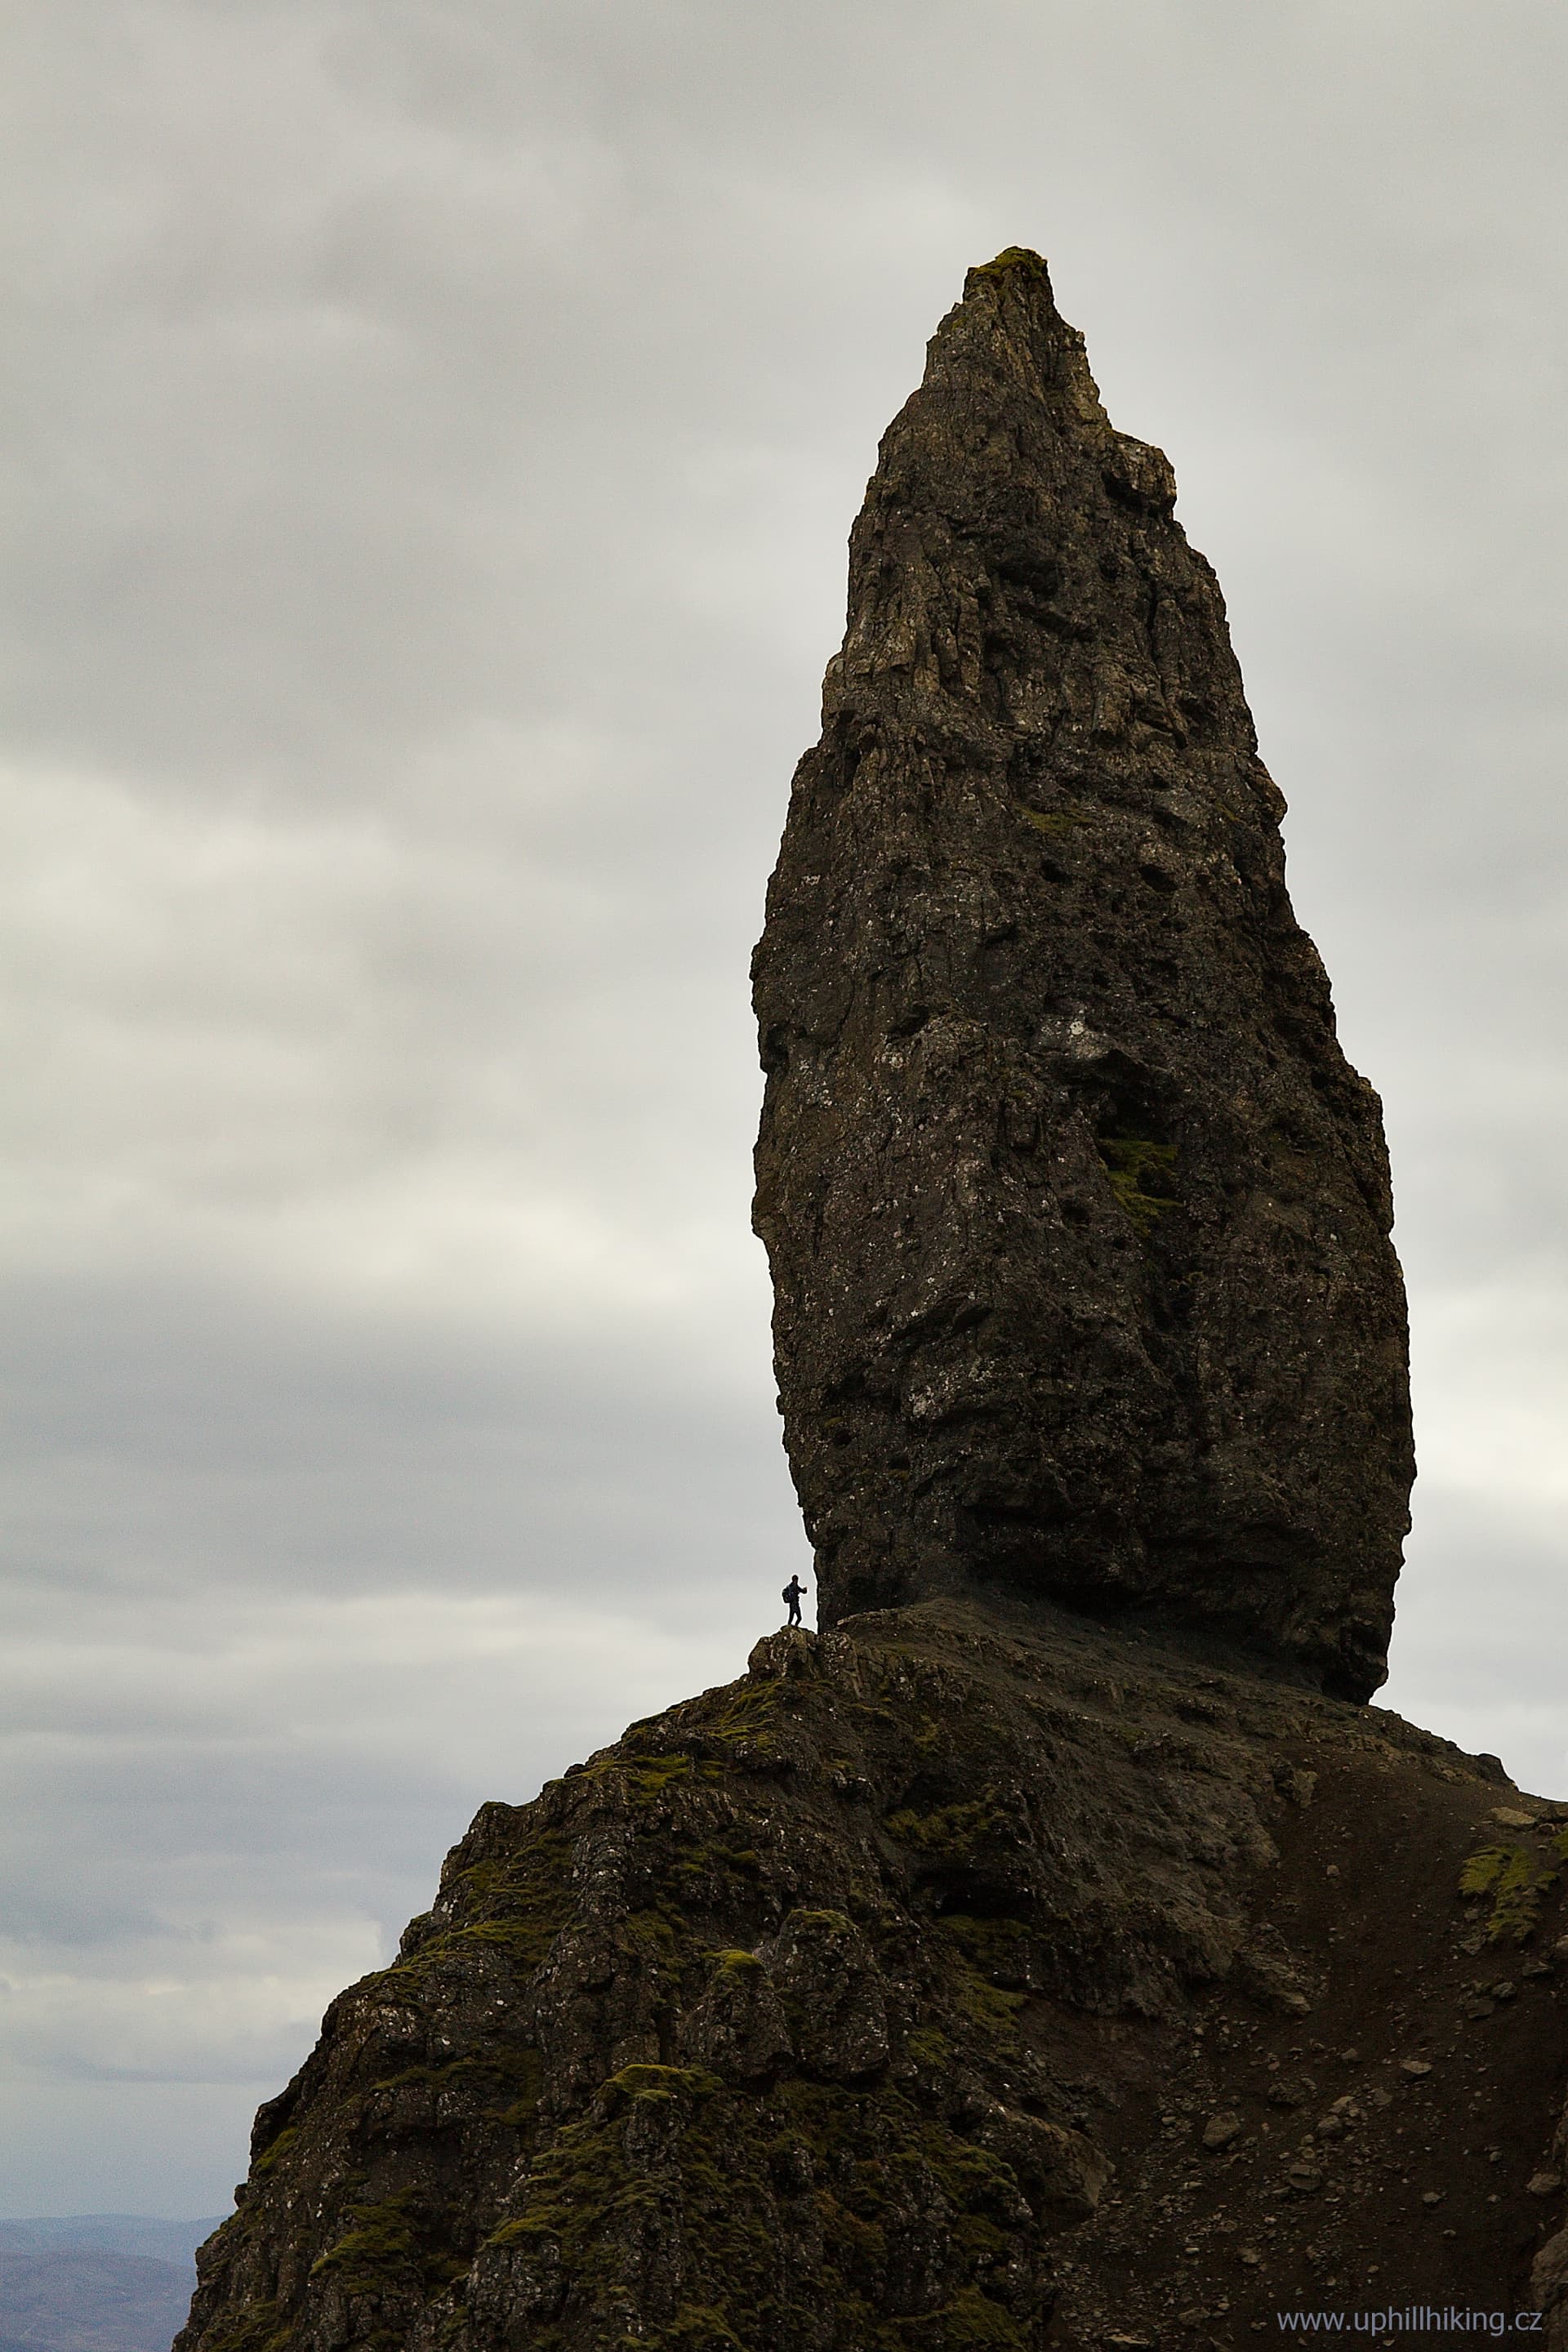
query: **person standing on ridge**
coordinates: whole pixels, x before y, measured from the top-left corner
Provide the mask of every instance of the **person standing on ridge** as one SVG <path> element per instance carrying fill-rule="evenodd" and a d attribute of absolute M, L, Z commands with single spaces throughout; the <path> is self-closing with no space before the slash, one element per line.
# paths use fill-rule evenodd
<path fill-rule="evenodd" d="M 783 1591 L 782 1596 L 788 1606 L 787 1625 L 793 1627 L 802 1624 L 800 1602 L 803 1594 L 807 1589 L 796 1574 L 793 1574 L 790 1581 Z"/>

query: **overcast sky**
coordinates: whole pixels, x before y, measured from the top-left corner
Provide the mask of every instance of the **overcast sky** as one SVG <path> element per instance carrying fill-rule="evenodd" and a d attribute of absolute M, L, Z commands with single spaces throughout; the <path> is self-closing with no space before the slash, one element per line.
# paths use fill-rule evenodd
<path fill-rule="evenodd" d="M 12 271 L 4 890 L 12 1556 L 0 1691 L 0 2213 L 221 2210 L 254 2108 L 300 2062 L 330 1995 L 383 1958 L 480 1800 L 521 1800 L 637 1715 L 737 1672 L 805 1549 L 776 1438 L 763 1258 L 747 1223 L 757 1079 L 745 974 L 788 788 L 842 625 L 845 540 L 877 446 L 968 266 L 1015 242 L 1044 250 L 1118 425 L 1171 453 L 1187 531 L 1217 565 L 1286 825 L 1294 898 L 1333 975 L 1346 1048 L 1384 1094 L 1413 1312 L 1420 1476 L 1387 1703 L 1568 1795 L 1563 758 L 1568 20 L 1559 0 L 55 0 L 16 12 L 5 97 Z"/>

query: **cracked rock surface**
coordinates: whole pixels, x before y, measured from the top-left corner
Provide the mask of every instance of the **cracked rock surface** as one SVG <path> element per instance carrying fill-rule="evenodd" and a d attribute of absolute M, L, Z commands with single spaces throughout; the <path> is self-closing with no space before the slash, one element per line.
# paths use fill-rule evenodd
<path fill-rule="evenodd" d="M 847 634 L 825 681 L 823 738 L 798 768 L 754 974 L 766 1087 L 754 1214 L 774 1276 L 776 1362 L 789 1457 L 816 1554 L 825 1618 L 980 1584 L 1195 1625 L 1285 1658 L 1335 1694 L 1364 1697 L 1382 1682 L 1412 1475 L 1405 1308 L 1378 1099 L 1340 1051 L 1325 972 L 1286 895 L 1279 793 L 1261 762 L 1214 573 L 1173 519 L 1174 477 L 1161 452 L 1113 430 L 1039 257 L 1016 250 L 975 271 L 931 343 L 925 380 L 888 431 L 851 541 Z"/>

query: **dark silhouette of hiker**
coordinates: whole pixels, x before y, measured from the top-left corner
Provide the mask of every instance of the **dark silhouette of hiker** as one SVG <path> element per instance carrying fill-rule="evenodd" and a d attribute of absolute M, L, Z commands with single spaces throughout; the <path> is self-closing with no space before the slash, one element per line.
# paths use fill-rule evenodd
<path fill-rule="evenodd" d="M 807 1588 L 795 1574 L 792 1574 L 791 1581 L 783 1590 L 782 1595 L 788 1607 L 787 1626 L 797 1626 L 801 1624 L 800 1600 Z"/>

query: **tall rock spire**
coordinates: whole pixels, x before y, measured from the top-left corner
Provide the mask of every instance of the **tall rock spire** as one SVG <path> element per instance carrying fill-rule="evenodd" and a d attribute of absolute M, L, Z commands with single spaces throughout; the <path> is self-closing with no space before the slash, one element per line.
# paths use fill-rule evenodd
<path fill-rule="evenodd" d="M 1279 795 L 1261 762 L 1214 573 L 1173 520 L 1174 478 L 1163 454 L 1112 429 L 1039 257 L 1014 248 L 975 271 L 931 343 L 925 380 L 889 430 L 851 541 L 847 634 L 825 681 L 823 738 L 799 767 L 754 972 L 766 1084 L 755 1216 L 773 1268 L 777 1367 L 788 1452 L 816 1556 L 824 1619 L 979 1585 L 1203 1628 L 1290 1664 L 1340 1696 L 1365 1697 L 1382 1682 L 1412 1475 L 1405 1312 L 1378 1099 L 1339 1049 L 1326 976 L 1285 892 Z"/>

